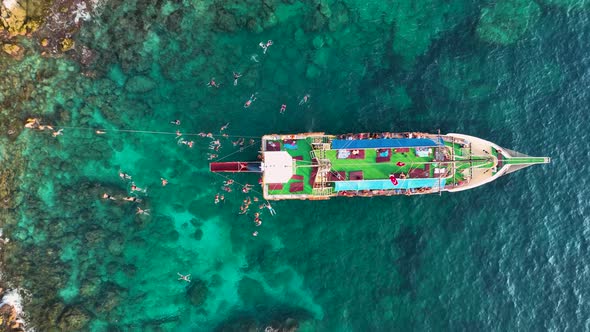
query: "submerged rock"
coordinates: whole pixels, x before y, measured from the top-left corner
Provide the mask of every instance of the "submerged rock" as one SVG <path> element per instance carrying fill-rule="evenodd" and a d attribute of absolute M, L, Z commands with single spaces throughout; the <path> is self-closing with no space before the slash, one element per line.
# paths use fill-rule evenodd
<path fill-rule="evenodd" d="M 24 47 L 20 46 L 21 45 L 7 43 L 2 45 L 2 49 L 5 53 L 18 60 L 22 60 L 24 53 Z"/>
<path fill-rule="evenodd" d="M 510 44 L 515 42 L 534 26 L 540 16 L 540 7 L 536 2 L 529 0 L 503 0 L 483 9 L 482 8 L 480 19 L 476 31 L 480 39 L 487 42 L 504 45 Z"/>
<path fill-rule="evenodd" d="M 156 84 L 149 77 L 141 75 L 131 77 L 125 84 L 125 88 L 128 92 L 137 93 L 143 93 L 148 92 L 155 88 Z"/>
<path fill-rule="evenodd" d="M 187 295 L 191 303 L 195 306 L 201 306 L 206 301 L 208 293 L 208 289 L 207 285 L 204 280 L 197 279 L 193 279 L 190 284 L 190 285 L 187 289 Z"/>
<path fill-rule="evenodd" d="M 90 315 L 83 309 L 79 307 L 75 306 L 66 308 L 59 319 L 58 326 L 62 331 L 66 331 L 81 330 L 87 325 L 90 320 Z"/>

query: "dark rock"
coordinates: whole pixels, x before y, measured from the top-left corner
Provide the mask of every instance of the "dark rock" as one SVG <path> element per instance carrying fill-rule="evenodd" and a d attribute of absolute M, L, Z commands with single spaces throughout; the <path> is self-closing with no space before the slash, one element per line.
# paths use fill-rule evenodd
<path fill-rule="evenodd" d="M 198 279 L 195 279 L 191 281 L 190 285 L 187 289 L 187 295 L 191 303 L 195 306 L 201 306 L 206 300 L 208 293 L 208 288 L 206 283 L 202 280 Z"/>
<path fill-rule="evenodd" d="M 84 309 L 77 306 L 73 306 L 65 309 L 62 314 L 58 322 L 58 326 L 64 331 L 78 331 L 83 329 L 87 325 L 91 318 L 89 314 Z"/>

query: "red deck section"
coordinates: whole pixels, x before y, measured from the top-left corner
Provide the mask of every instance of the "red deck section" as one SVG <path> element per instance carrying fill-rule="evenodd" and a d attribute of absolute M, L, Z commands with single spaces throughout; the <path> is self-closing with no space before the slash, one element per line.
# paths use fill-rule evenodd
<path fill-rule="evenodd" d="M 282 190 L 284 186 L 283 184 L 279 183 L 269 183 L 268 185 L 268 189 L 271 190 Z"/>

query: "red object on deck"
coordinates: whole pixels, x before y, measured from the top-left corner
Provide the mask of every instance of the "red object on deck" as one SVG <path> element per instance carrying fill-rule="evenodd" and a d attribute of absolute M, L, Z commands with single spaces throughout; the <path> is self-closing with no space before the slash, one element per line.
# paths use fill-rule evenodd
<path fill-rule="evenodd" d="M 389 178 L 393 184 L 394 186 L 398 185 L 398 182 L 394 175 L 390 175 Z"/>
<path fill-rule="evenodd" d="M 406 166 L 405 165 L 405 163 L 404 163 L 400 161 L 395 164 L 400 167 Z"/>
<path fill-rule="evenodd" d="M 284 186 L 283 184 L 279 183 L 272 183 L 268 184 L 268 189 L 271 190 L 282 190 Z"/>
<path fill-rule="evenodd" d="M 289 190 L 291 193 L 296 192 L 304 191 L 303 190 L 304 188 L 304 184 L 301 182 L 293 182 L 295 183 L 291 183 L 290 186 Z"/>

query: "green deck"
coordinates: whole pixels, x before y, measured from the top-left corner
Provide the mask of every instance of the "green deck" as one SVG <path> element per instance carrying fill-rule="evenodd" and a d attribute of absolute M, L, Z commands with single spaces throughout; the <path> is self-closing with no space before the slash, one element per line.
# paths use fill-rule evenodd
<path fill-rule="evenodd" d="M 311 167 L 297 167 L 295 175 L 302 175 L 304 178 L 304 180 L 300 180 L 292 179 L 287 183 L 285 183 L 282 190 L 269 190 L 268 193 L 272 195 L 287 195 L 294 194 L 303 195 L 312 193 L 312 187 L 309 183 L 310 178 L 312 169 Z M 311 160 L 310 151 L 312 150 L 309 139 L 307 140 L 302 139 L 297 141 L 297 149 L 285 149 L 284 144 L 280 141 L 281 150 L 286 151 L 293 157 L 302 156 L 303 160 L 297 162 L 298 166 L 300 165 L 304 166 L 307 165 L 311 165 Z M 290 193 L 289 190 L 290 185 L 295 182 L 304 182 L 304 190 L 296 193 Z"/>
<path fill-rule="evenodd" d="M 377 151 L 374 149 L 365 149 L 365 159 L 337 159 L 337 150 L 332 150 L 326 151 L 326 157 L 332 162 L 332 170 L 336 172 L 341 171 L 349 172 L 356 171 L 363 171 L 363 176 L 365 180 L 380 179 L 387 179 L 391 173 L 407 173 L 412 169 L 424 169 L 425 162 L 431 162 L 433 157 L 416 157 L 414 149 L 410 149 L 410 152 L 404 153 L 396 153 L 392 151 L 391 161 L 376 163 Z M 396 163 L 401 161 L 407 165 L 401 167 L 397 166 Z"/>

